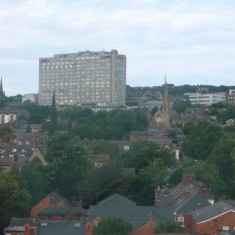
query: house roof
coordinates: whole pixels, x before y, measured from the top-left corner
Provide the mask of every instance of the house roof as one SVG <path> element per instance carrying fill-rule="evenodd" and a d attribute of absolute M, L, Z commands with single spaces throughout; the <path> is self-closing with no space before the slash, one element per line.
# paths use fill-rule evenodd
<path fill-rule="evenodd" d="M 4 158 L 0 157 L 0 166 L 11 166 L 13 162 L 13 159 L 8 157 L 2 157 Z"/>
<path fill-rule="evenodd" d="M 88 211 L 88 220 L 92 220 L 98 217 L 121 217 L 127 219 L 133 226 L 133 230 L 144 225 L 151 220 L 157 223 L 167 219 L 172 221 L 173 217 L 173 208 L 169 207 L 160 208 L 156 207 L 148 206 L 138 206 L 132 201 L 118 194 L 109 197 L 99 203 L 95 206 L 90 207 Z"/>
<path fill-rule="evenodd" d="M 113 205 L 118 205 L 120 207 L 125 207 L 136 206 L 136 203 L 133 201 L 117 193 L 99 202 L 98 203 L 95 207 L 103 207 L 108 205 L 112 206 Z M 92 207 L 94 207 L 93 205 Z"/>
<path fill-rule="evenodd" d="M 24 226 L 29 223 L 31 227 L 36 227 L 37 229 L 37 235 L 55 235 L 53 234 L 60 235 L 68 234 L 71 235 L 84 235 L 85 233 L 85 225 L 83 222 L 79 221 L 62 221 L 42 220 L 42 221 L 34 219 L 28 218 L 12 218 L 10 225 L 6 228 L 4 230 L 5 232 L 9 232 L 13 231 L 18 232 L 23 232 L 24 230 Z"/>
<path fill-rule="evenodd" d="M 35 219 L 29 218 L 12 218 L 9 226 L 4 229 L 5 232 L 12 232 L 10 231 L 22 232 L 24 231 L 24 227 L 26 224 L 30 224 L 30 226 L 35 227 L 38 225 L 39 221 Z"/>
<path fill-rule="evenodd" d="M 107 155 L 96 154 L 98 155 L 95 154 L 91 154 L 93 155 L 89 155 L 88 157 L 91 162 L 95 164 L 96 163 L 107 163 L 105 162 L 109 161 L 110 158 L 109 155 L 105 154 Z"/>
<path fill-rule="evenodd" d="M 185 179 L 182 179 L 182 182 L 177 185 L 173 188 L 171 189 L 165 188 L 161 190 L 160 191 L 160 199 L 157 203 L 158 206 L 173 205 L 177 211 L 183 207 L 184 206 L 185 206 L 188 200 L 193 198 L 197 193 L 201 194 L 205 199 L 210 200 L 208 199 L 213 200 L 213 196 L 210 191 L 211 190 L 207 189 L 203 182 L 199 181 L 196 181 L 195 177 L 190 175 L 185 174 Z M 205 202 L 202 204 L 206 203 L 204 199 L 198 197 L 197 195 L 198 204 L 200 200 Z M 189 210 L 193 209 L 193 205 L 190 205 L 187 210 Z M 188 193 L 189 196 L 186 198 L 184 194 Z M 196 200 L 195 197 L 194 200 Z M 186 209 L 185 207 L 184 210 Z"/>
<path fill-rule="evenodd" d="M 38 227 L 38 230 L 37 235 L 55 235 L 53 234 L 59 235 L 63 235 L 67 234 L 72 235 L 84 235 L 85 233 L 85 225 L 83 222 L 79 221 L 41 221 Z"/>
<path fill-rule="evenodd" d="M 220 215 L 225 213 L 229 211 L 234 211 L 235 214 L 235 210 L 234 203 L 228 203 L 225 201 L 221 201 L 212 205 L 202 208 L 198 210 L 196 210 L 192 213 L 194 221 L 197 223 L 201 223 L 205 221 L 210 220 L 213 218 L 217 217 Z"/>
<path fill-rule="evenodd" d="M 51 216 L 56 215 L 60 216 L 73 215 L 81 216 L 82 215 L 87 215 L 87 211 L 85 209 L 78 207 L 65 207 L 51 206 L 47 208 L 46 208 L 38 213 L 38 216 Z"/>
<path fill-rule="evenodd" d="M 177 213 L 190 213 L 195 210 L 206 206 L 211 205 L 205 196 L 203 195 L 199 192 L 195 190 L 191 193 L 193 194 L 188 197 L 186 197 L 183 195 L 179 198 L 177 204 L 175 205 L 174 212 Z"/>

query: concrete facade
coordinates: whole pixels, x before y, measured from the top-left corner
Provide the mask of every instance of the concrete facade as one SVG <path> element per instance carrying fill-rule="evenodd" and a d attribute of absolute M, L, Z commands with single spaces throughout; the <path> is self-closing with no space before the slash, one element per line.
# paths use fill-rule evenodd
<path fill-rule="evenodd" d="M 214 94 L 210 93 L 206 94 L 196 93 L 185 93 L 184 95 L 193 105 L 198 104 L 202 105 L 209 106 L 213 104 L 222 102 L 225 103 L 226 101 L 226 94 L 224 93 L 220 93 Z"/>
<path fill-rule="evenodd" d="M 55 54 L 54 57 L 43 58 L 39 59 L 39 104 L 44 105 L 51 105 L 52 95 L 53 91 L 55 91 L 56 101 L 56 105 L 78 105 L 89 104 L 118 106 L 125 105 L 126 91 L 126 56 L 118 54 L 118 50 L 113 50 L 110 52 L 101 51 L 97 52 L 92 52 L 88 51 L 84 52 L 63 54 Z"/>

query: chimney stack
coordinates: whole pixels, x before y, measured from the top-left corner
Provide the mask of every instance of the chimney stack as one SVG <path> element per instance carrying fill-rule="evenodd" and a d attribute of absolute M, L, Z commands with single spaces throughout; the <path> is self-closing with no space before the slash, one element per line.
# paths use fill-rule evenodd
<path fill-rule="evenodd" d="M 159 185 L 157 189 L 155 189 L 155 202 L 157 206 L 158 206 L 160 202 L 161 190 Z"/>

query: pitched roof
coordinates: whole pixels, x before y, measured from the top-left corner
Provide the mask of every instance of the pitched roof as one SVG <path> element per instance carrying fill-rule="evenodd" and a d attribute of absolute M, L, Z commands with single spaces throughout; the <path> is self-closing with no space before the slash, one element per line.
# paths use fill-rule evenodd
<path fill-rule="evenodd" d="M 78 216 L 83 215 L 87 215 L 87 211 L 85 209 L 78 207 L 65 207 L 51 206 L 47 208 L 46 208 L 38 213 L 38 216 L 51 216 L 56 215 L 61 216 L 72 215 L 76 215 Z"/>
<path fill-rule="evenodd" d="M 13 159 L 8 157 L 2 157 L 4 158 L 0 157 L 0 166 L 11 166 L 13 162 Z"/>
<path fill-rule="evenodd" d="M 217 217 L 220 215 L 225 213 L 229 211 L 234 211 L 235 214 L 235 206 L 230 203 L 225 202 L 227 201 L 221 201 L 212 205 L 202 208 L 198 210 L 196 210 L 192 213 L 194 221 L 197 223 L 200 223 L 205 221 L 210 220 L 213 218 Z"/>
<path fill-rule="evenodd" d="M 67 234 L 72 235 L 84 235 L 85 233 L 85 226 L 83 222 L 79 221 L 41 221 L 41 222 L 38 227 L 38 230 L 37 235 L 50 235 L 54 234 L 59 235 L 63 235 Z"/>
<path fill-rule="evenodd" d="M 97 207 L 102 207 L 106 205 L 119 205 L 119 207 L 122 206 L 120 207 L 125 207 L 136 206 L 136 203 L 133 201 L 117 193 L 99 202 L 96 206 Z"/>
<path fill-rule="evenodd" d="M 209 200 L 213 200 L 213 196 L 210 191 L 211 190 L 207 189 L 203 182 L 199 181 L 196 181 L 195 177 L 194 176 L 189 174 L 185 174 L 182 179 L 182 182 L 176 185 L 174 188 L 170 189 L 166 188 L 159 191 L 161 193 L 156 196 L 160 199 L 156 202 L 157 206 L 160 206 L 171 205 L 175 207 L 182 207 L 184 202 L 185 203 L 186 203 L 186 199 L 184 195 L 186 193 L 188 193 L 189 197 L 190 198 L 194 197 L 197 193 L 203 194 L 205 198 L 209 201 Z M 157 194 L 158 194 L 158 190 L 156 190 Z"/>
<path fill-rule="evenodd" d="M 179 213 L 190 213 L 195 210 L 206 206 L 211 205 L 205 196 L 201 194 L 201 193 L 197 191 L 193 191 L 191 196 L 187 198 L 187 197 L 185 198 L 183 194 L 178 200 L 177 204 L 175 205 L 174 212 Z"/>
<path fill-rule="evenodd" d="M 24 231 L 24 227 L 26 224 L 30 224 L 30 226 L 35 227 L 38 225 L 39 221 L 35 219 L 29 218 L 12 218 L 9 226 L 4 229 L 5 232 L 15 231 L 18 232 L 22 232 Z"/>
<path fill-rule="evenodd" d="M 31 227 L 36 227 L 37 229 L 37 235 L 55 235 L 53 234 L 60 235 L 68 234 L 71 235 L 84 235 L 85 233 L 85 225 L 83 222 L 79 221 L 62 221 L 42 220 L 42 221 L 34 219 L 28 218 L 12 218 L 10 225 L 6 228 L 4 230 L 5 232 L 9 232 L 13 231 L 18 232 L 24 232 L 24 226 L 29 223 Z"/>
<path fill-rule="evenodd" d="M 128 199 L 118 194 L 116 194 L 107 198 L 99 203 L 95 206 L 90 207 L 88 211 L 88 220 L 92 220 L 98 217 L 121 217 L 127 219 L 133 226 L 133 230 L 144 225 L 151 220 L 155 222 L 155 223 L 159 223 L 164 220 L 168 219 L 169 220 L 173 220 L 173 208 L 167 207 L 162 208 L 150 206 L 136 206 L 136 204 Z"/>

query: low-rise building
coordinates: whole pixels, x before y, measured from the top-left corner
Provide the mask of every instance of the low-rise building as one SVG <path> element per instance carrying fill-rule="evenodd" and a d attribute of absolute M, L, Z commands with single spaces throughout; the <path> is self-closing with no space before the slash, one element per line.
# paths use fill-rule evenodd
<path fill-rule="evenodd" d="M 200 105 L 209 106 L 216 103 L 221 103 L 219 102 L 225 103 L 226 101 L 226 94 L 224 93 L 215 93 L 217 94 L 211 93 L 206 94 L 198 93 L 185 93 L 184 95 L 185 99 L 187 99 L 194 105 L 198 104 Z"/>

